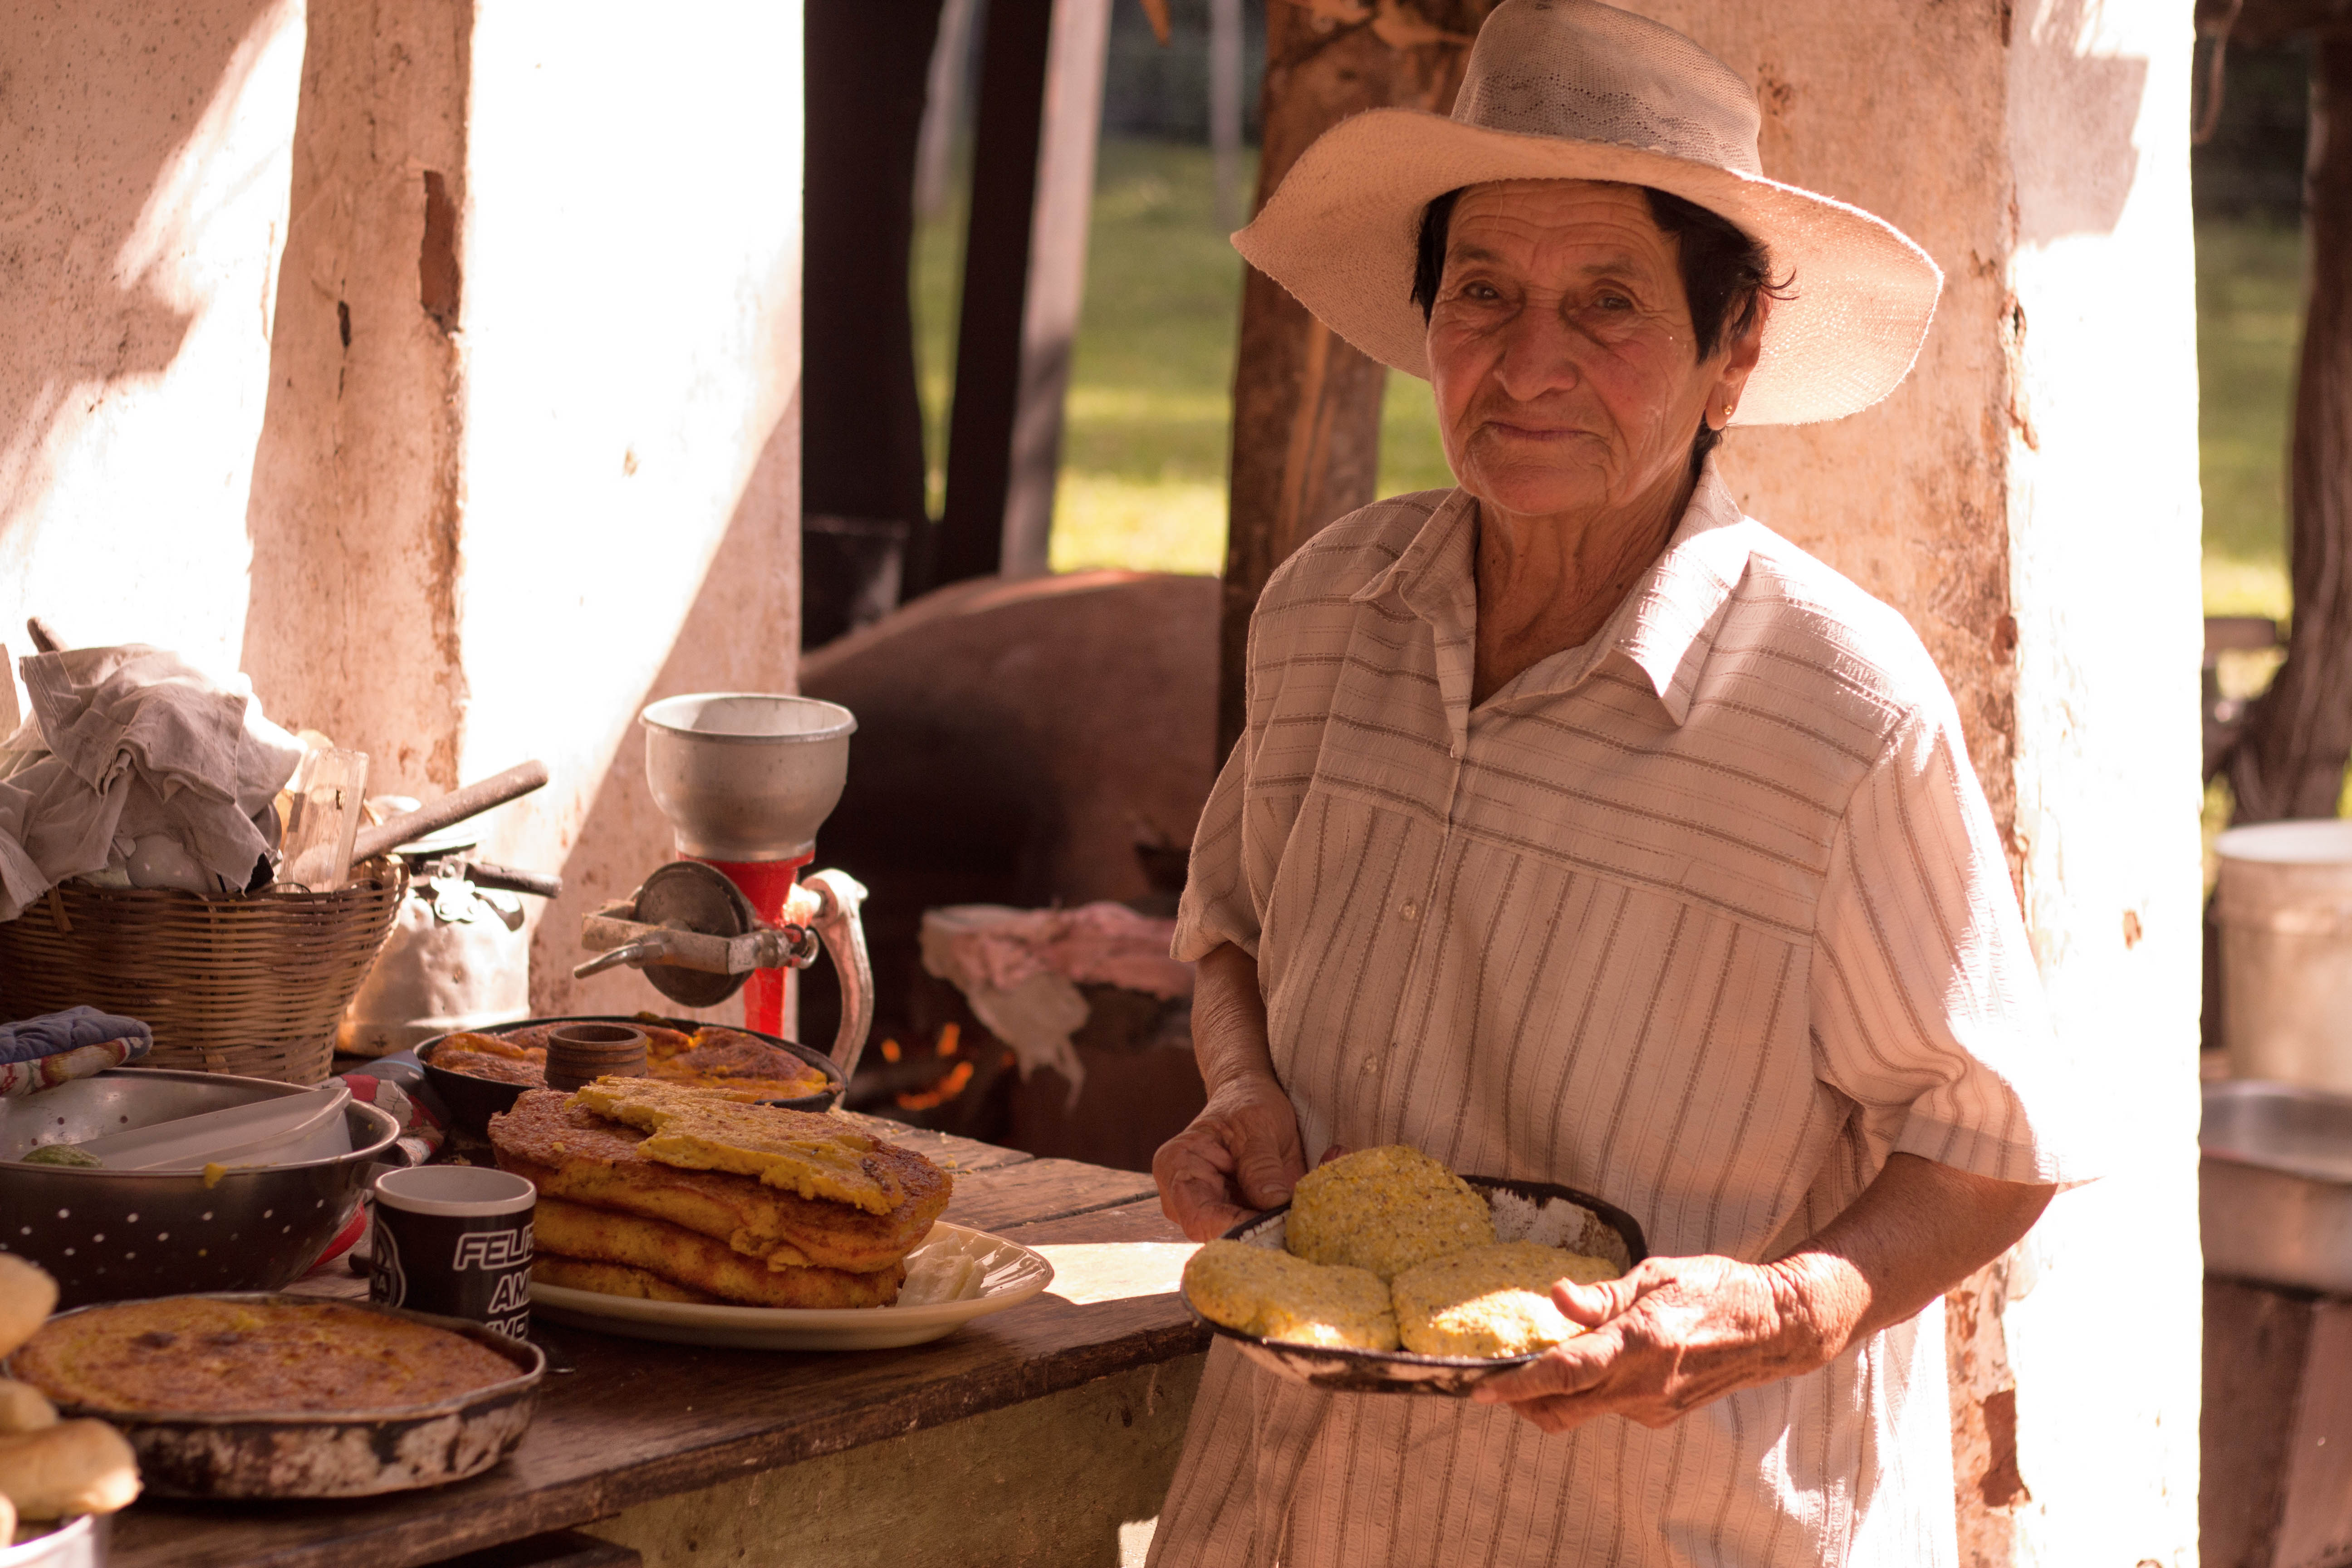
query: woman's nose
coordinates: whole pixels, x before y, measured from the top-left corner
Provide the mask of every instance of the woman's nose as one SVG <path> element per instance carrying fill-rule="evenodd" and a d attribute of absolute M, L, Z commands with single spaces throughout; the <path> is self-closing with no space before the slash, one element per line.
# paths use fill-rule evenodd
<path fill-rule="evenodd" d="M 1517 312 L 1502 330 L 1500 350 L 1491 376 L 1500 389 L 1516 401 L 1528 402 L 1547 393 L 1573 388 L 1581 379 L 1578 358 L 1585 340 L 1552 308 L 1526 308 Z"/>

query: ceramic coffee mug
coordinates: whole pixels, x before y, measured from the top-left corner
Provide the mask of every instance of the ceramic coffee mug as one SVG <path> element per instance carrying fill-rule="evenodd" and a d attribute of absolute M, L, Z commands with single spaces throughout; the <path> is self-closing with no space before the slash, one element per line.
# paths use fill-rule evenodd
<path fill-rule="evenodd" d="M 388 1171 L 374 1183 L 370 1300 L 380 1303 L 477 1321 L 515 1339 L 528 1336 L 534 1185 L 523 1177 L 494 1169 L 449 1165 Z"/>

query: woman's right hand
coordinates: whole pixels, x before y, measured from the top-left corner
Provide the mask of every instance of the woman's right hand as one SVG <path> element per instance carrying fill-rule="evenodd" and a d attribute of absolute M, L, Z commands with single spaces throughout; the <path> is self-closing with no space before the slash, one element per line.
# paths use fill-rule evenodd
<path fill-rule="evenodd" d="M 1288 1097 L 1273 1075 L 1254 1073 L 1232 1077 L 1211 1093 L 1205 1107 L 1183 1131 L 1159 1149 L 1152 1166 L 1165 1214 L 1193 1241 L 1208 1241 L 1258 1212 L 1286 1202 L 1305 1166 L 1296 1117 Z"/>

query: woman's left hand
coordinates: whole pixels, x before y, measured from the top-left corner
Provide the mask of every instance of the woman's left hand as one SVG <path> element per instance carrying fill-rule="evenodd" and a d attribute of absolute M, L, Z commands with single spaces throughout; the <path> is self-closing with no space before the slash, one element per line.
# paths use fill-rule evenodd
<path fill-rule="evenodd" d="M 1599 1415 L 1615 1414 L 1656 1428 L 1732 1391 L 1811 1371 L 1827 1363 L 1845 1341 L 1834 1302 L 1819 1299 L 1823 1285 L 1832 1298 L 1843 1293 L 1794 1258 L 1763 1266 L 1717 1256 L 1647 1258 L 1624 1277 L 1585 1287 L 1561 1280 L 1551 1294 L 1565 1316 L 1590 1331 L 1554 1348 L 1532 1364 L 1485 1384 L 1474 1394 L 1480 1403 L 1504 1403 L 1547 1433 L 1566 1432 Z"/>

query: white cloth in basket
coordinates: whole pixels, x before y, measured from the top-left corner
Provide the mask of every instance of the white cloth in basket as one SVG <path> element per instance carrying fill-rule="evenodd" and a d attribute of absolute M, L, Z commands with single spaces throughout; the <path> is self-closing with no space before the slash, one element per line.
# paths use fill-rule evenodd
<path fill-rule="evenodd" d="M 0 921 L 12 919 L 57 882 L 124 865 L 137 841 L 160 835 L 176 844 L 227 894 L 243 890 L 274 842 L 276 821 L 270 805 L 302 755 L 300 742 L 265 717 L 242 674 L 221 682 L 164 650 L 136 644 L 37 655 L 19 661 L 33 713 L 0 752 Z"/>

